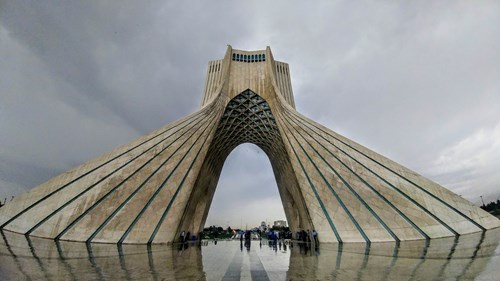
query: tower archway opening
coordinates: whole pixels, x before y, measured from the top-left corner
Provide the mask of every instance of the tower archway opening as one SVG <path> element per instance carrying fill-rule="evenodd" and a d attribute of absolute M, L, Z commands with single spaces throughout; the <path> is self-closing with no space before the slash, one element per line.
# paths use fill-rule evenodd
<path fill-rule="evenodd" d="M 205 225 L 205 227 L 214 225 L 218 226 L 245 229 L 249 229 L 259 226 L 262 221 L 272 225 L 274 220 L 282 220 L 286 218 L 283 205 L 269 159 L 262 149 L 253 144 L 248 143 L 244 143 L 235 148 L 230 154 L 226 160 L 211 204 Z"/>

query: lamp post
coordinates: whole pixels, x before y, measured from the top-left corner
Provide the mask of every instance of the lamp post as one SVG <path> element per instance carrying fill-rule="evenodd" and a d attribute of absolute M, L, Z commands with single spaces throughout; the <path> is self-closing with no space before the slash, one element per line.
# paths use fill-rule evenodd
<path fill-rule="evenodd" d="M 480 197 L 483 205 L 483 209 L 485 207 L 485 203 L 484 202 L 482 194 Z"/>

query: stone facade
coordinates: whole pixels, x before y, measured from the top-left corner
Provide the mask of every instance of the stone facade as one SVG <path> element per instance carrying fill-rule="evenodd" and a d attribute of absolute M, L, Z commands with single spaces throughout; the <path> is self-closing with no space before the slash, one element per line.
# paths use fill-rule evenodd
<path fill-rule="evenodd" d="M 296 111 L 292 92 L 288 64 L 274 60 L 270 49 L 255 51 L 234 50 L 229 46 L 223 59 L 210 62 L 200 110 L 188 116 L 58 176 L 20 196 L 0 209 L 0 229 L 40 237 L 62 240 L 109 243 L 168 243 L 176 241 L 183 230 L 196 235 L 203 228 L 225 159 L 237 145 L 248 142 L 258 145 L 270 158 L 289 226 L 294 231 L 315 229 L 321 242 L 379 242 L 427 239 L 460 235 L 500 227 L 500 221 L 449 190 L 305 117 Z"/>

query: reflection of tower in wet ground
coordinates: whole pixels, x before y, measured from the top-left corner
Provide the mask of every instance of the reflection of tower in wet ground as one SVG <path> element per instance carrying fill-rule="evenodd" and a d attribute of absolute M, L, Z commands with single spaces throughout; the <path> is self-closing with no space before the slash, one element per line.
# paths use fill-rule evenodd
<path fill-rule="evenodd" d="M 10 280 L 22 279 L 30 280 L 164 280 L 162 279 L 204 280 L 204 276 L 201 251 L 197 244 L 193 244 L 180 252 L 177 247 L 164 245 L 125 245 L 118 247 L 112 244 L 90 244 L 60 241 L 56 242 L 51 240 L 36 238 L 28 239 L 24 236 L 2 231 L 3 239 L 0 244 L 0 279 L 11 276 Z"/>
<path fill-rule="evenodd" d="M 312 251 L 306 251 L 296 246 L 291 248 L 290 269 L 287 275 L 289 279 L 300 278 L 319 280 L 333 279 L 338 280 L 439 280 L 447 279 L 454 280 L 472 280 L 484 270 L 494 254 L 499 242 L 500 231 L 495 230 L 487 232 L 461 236 L 457 238 L 447 238 L 425 241 L 407 241 L 399 244 L 393 243 L 374 243 L 370 245 L 362 243 L 346 243 L 342 245 L 330 244 L 322 244 L 320 248 L 321 252 L 317 257 Z"/>
<path fill-rule="evenodd" d="M 253 247 L 240 251 L 239 241 L 220 241 L 217 246 L 211 241 L 201 246 L 197 244 L 189 244 L 188 248 L 165 245 L 124 245 L 120 247 L 110 244 L 90 244 L 60 241 L 56 242 L 47 239 L 31 238 L 8 232 L 1 232 L 0 251 L 0 279 L 52 280 L 57 278 L 67 280 L 99 280 L 103 279 L 126 280 L 147 280 L 180 279 L 197 280 L 241 277 L 245 268 L 252 270 L 255 276 L 269 270 L 266 274 L 272 281 L 274 267 L 279 263 L 287 265 L 280 268 L 286 279 L 299 280 L 303 279 L 324 280 L 328 279 L 347 280 L 472 280 L 479 276 L 487 278 L 495 276 L 496 267 L 490 264 L 500 241 L 500 231 L 496 230 L 481 234 L 465 235 L 458 238 L 451 238 L 395 243 L 374 243 L 370 245 L 364 243 L 322 244 L 318 252 L 308 244 L 294 242 L 287 250 L 271 244 L 267 247 Z"/>

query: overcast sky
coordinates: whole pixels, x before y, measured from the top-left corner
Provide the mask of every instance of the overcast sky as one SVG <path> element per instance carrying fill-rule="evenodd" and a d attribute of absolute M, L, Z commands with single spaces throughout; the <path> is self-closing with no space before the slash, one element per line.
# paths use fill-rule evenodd
<path fill-rule="evenodd" d="M 233 1 L 94 1 L 0 1 L 0 198 L 15 196 L 73 167 L 197 110 L 201 101 L 208 60 L 222 59 L 228 43 L 237 49 L 256 50 L 271 46 L 275 59 L 289 63 L 297 111 L 441 184 L 477 204 L 481 195 L 489 202 L 500 197 L 500 18 L 500 1 L 315 1 L 245 1 L 244 5 Z M 246 144 L 237 148 L 226 161 L 206 225 L 254 226 L 264 220 L 271 222 L 285 217 L 269 161 L 263 151 L 253 145 Z"/>

